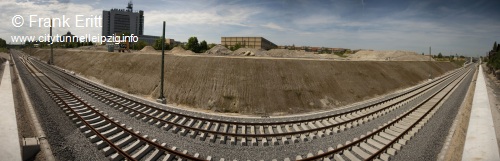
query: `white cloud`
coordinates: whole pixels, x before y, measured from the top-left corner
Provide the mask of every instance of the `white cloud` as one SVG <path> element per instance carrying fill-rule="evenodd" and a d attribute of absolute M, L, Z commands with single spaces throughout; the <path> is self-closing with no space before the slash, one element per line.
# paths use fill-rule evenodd
<path fill-rule="evenodd" d="M 209 25 L 225 25 L 248 26 L 252 26 L 247 23 L 250 17 L 261 12 L 258 9 L 242 8 L 235 9 L 235 7 L 225 6 L 220 6 L 216 8 L 209 9 L 197 11 L 199 10 L 175 10 L 169 11 L 161 10 L 154 10 L 145 12 L 145 25 L 154 24 L 159 22 L 166 21 L 167 25 L 173 26 L 184 25 L 198 24 Z M 224 12 L 217 12 L 220 10 L 224 10 Z"/>
<path fill-rule="evenodd" d="M 267 27 L 266 28 L 277 30 L 282 31 L 288 30 L 287 29 L 278 25 L 274 23 L 271 22 L 264 25 L 260 25 L 263 27 Z"/>
<path fill-rule="evenodd" d="M 341 22 L 340 17 L 333 15 L 309 15 L 309 16 L 297 18 L 293 20 L 293 22 L 295 25 L 304 26 L 309 26 L 326 25 L 335 24 Z"/>

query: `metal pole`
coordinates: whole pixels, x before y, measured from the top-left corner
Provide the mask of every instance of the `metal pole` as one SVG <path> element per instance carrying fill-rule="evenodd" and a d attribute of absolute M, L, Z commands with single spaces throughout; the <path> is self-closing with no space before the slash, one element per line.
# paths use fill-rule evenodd
<path fill-rule="evenodd" d="M 431 64 L 432 62 L 432 56 L 431 51 L 431 47 L 429 47 L 429 54 L 430 60 L 429 58 L 430 62 Z M 431 71 L 431 66 L 429 66 L 429 78 L 430 80 L 432 76 Z"/>
<path fill-rule="evenodd" d="M 161 79 L 160 88 L 160 95 L 157 101 L 158 102 L 165 104 L 166 104 L 166 99 L 165 99 L 163 90 L 164 88 L 164 61 L 165 39 L 165 27 L 166 23 L 167 22 L 163 21 L 163 33 L 161 38 L 162 48 L 162 55 L 161 72 L 161 76 L 160 81 Z"/>
<path fill-rule="evenodd" d="M 51 41 L 50 47 L 51 45 L 51 54 L 49 62 L 49 64 L 53 65 L 54 64 L 53 53 L 53 44 L 52 29 L 52 18 L 50 21 L 50 41 L 51 39 L 50 43 Z"/>

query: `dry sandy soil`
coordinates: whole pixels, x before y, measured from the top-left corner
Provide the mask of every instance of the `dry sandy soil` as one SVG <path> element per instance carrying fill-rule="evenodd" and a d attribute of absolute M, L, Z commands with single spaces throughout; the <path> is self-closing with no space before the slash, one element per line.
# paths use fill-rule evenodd
<path fill-rule="evenodd" d="M 195 53 L 189 50 L 186 50 L 180 47 L 175 47 L 171 50 L 165 50 L 166 54 L 190 56 L 233 56 L 256 57 L 279 58 L 298 58 L 321 59 L 349 60 L 360 61 L 429 61 L 429 57 L 410 51 L 403 51 L 399 50 L 391 51 L 362 50 L 357 51 L 353 54 L 345 54 L 345 58 L 332 54 L 317 54 L 313 52 L 309 52 L 284 49 L 274 49 L 268 50 L 248 48 L 242 48 L 232 51 L 221 45 L 217 45 L 203 53 Z M 75 50 L 82 51 L 107 52 L 106 46 L 84 46 Z M 132 53 L 150 54 L 160 54 L 162 50 L 155 50 L 152 46 L 147 46 L 138 52 L 131 49 Z"/>
<path fill-rule="evenodd" d="M 365 61 L 429 61 L 429 56 L 418 54 L 414 52 L 408 51 L 402 51 L 398 50 L 394 51 L 383 51 L 365 50 L 361 50 L 353 54 L 349 54 L 348 59 L 352 60 Z"/>
<path fill-rule="evenodd" d="M 254 115 L 260 115 L 264 114 L 277 115 L 299 113 L 330 109 L 367 99 L 393 91 L 415 85 L 422 81 L 427 79 L 429 70 L 435 77 L 458 67 L 452 63 L 439 62 L 407 61 L 403 62 L 393 61 L 340 61 L 318 60 L 282 59 L 268 59 L 241 57 L 183 56 L 166 54 L 165 91 L 168 102 L 190 107 L 221 112 L 227 112 Z M 55 64 L 101 82 L 129 93 L 157 99 L 160 72 L 161 56 L 156 54 L 124 53 L 112 53 L 89 51 L 72 51 L 61 49 L 55 51 Z M 38 50 L 32 54 L 44 60 L 48 60 L 50 50 Z"/>
<path fill-rule="evenodd" d="M 0 59 L 4 59 L 3 60 L 2 62 L 6 60 L 9 60 L 10 59 L 10 55 L 7 53 L 0 52 Z"/>
<path fill-rule="evenodd" d="M 339 59 L 340 57 L 336 55 L 332 54 L 316 54 L 312 52 L 298 51 L 294 50 L 282 49 L 272 49 L 267 51 L 262 49 L 244 48 L 239 48 L 238 50 L 232 51 L 228 49 L 221 45 L 218 45 L 201 54 L 215 55 L 219 55 L 242 56 L 246 56 L 267 57 L 290 58 L 308 58 L 331 59 Z"/>

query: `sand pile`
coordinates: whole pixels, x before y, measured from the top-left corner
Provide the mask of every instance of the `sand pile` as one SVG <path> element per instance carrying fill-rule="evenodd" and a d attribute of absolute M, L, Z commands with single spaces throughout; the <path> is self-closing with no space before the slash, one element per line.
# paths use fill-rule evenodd
<path fill-rule="evenodd" d="M 314 53 L 309 53 L 301 51 L 292 50 L 286 49 L 272 49 L 268 51 L 267 54 L 272 57 L 303 57 L 307 55 L 311 55 Z"/>
<path fill-rule="evenodd" d="M 268 51 L 267 50 L 267 55 L 273 57 L 295 58 L 317 58 L 328 59 L 341 58 L 336 55 L 332 54 L 316 54 L 313 52 L 299 51 L 295 50 L 283 49 L 272 49 Z"/>
<path fill-rule="evenodd" d="M 266 51 L 262 49 L 248 48 L 239 48 L 239 49 L 232 52 L 231 55 L 238 56 L 266 56 L 265 51 L 266 53 Z"/>
<path fill-rule="evenodd" d="M 206 51 L 205 54 L 214 55 L 229 55 L 232 51 L 221 45 L 217 45 L 211 48 L 211 49 Z"/>
<path fill-rule="evenodd" d="M 174 47 L 171 51 L 170 49 L 170 53 L 176 55 L 191 55 L 195 54 L 195 53 L 189 50 L 186 50 L 181 47 Z"/>
<path fill-rule="evenodd" d="M 398 50 L 394 51 L 383 51 L 365 50 L 361 50 L 351 55 L 350 54 L 348 58 L 352 60 L 357 60 L 378 61 L 428 61 L 429 57 L 424 55 L 418 54 L 414 52 L 410 51 L 402 51 Z"/>
<path fill-rule="evenodd" d="M 144 48 L 139 51 L 143 52 L 158 52 L 151 46 L 145 46 Z"/>

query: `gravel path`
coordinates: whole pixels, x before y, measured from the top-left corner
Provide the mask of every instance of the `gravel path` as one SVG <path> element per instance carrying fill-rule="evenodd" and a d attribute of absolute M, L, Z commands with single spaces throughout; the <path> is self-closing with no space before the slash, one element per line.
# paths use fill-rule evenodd
<path fill-rule="evenodd" d="M 443 144 L 446 140 L 449 130 L 457 114 L 459 108 L 461 104 L 464 99 L 473 76 L 474 71 L 470 71 L 472 72 L 467 77 L 450 96 L 424 127 L 407 143 L 397 155 L 392 158 L 394 160 L 400 160 L 409 161 L 413 160 L 417 161 L 426 160 L 437 160 L 437 157 L 442 148 Z"/>

